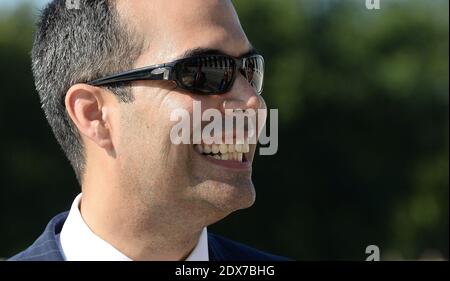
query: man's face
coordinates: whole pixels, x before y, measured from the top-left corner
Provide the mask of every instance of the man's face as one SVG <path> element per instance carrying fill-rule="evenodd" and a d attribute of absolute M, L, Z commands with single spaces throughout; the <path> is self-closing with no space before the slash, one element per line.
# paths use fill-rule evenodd
<path fill-rule="evenodd" d="M 204 96 L 177 89 L 173 82 L 165 81 L 139 81 L 133 83 L 132 92 L 135 98 L 135 102 L 118 104 L 120 115 L 117 119 L 120 125 L 113 135 L 121 177 L 128 189 L 145 205 L 162 208 L 162 212 L 175 213 L 179 216 L 195 216 L 204 221 L 211 223 L 235 210 L 249 207 L 254 202 L 255 193 L 251 177 L 251 165 L 256 145 L 250 145 L 250 152 L 245 154 L 247 163 L 231 166 L 229 161 L 212 159 L 199 153 L 193 144 L 173 144 L 170 137 L 170 130 L 177 123 L 169 120 L 173 110 L 182 108 L 190 112 L 192 123 L 193 101 L 201 101 L 202 112 L 208 109 L 216 109 L 223 113 L 225 108 L 257 109 L 266 107 L 264 101 L 254 90 L 242 75 L 238 75 L 231 91 L 225 94 Z M 237 57 L 249 51 L 251 46 L 243 31 L 231 2 L 227 0 L 155 0 L 149 1 L 119 1 L 118 9 L 121 14 L 139 33 L 144 35 L 147 47 L 135 64 L 135 68 L 173 61 L 189 50 L 201 48 L 219 50 L 229 55 Z"/>

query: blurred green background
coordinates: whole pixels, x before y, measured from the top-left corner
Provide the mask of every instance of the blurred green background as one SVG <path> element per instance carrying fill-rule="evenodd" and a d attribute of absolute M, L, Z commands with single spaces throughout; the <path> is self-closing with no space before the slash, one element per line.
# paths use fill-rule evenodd
<path fill-rule="evenodd" d="M 449 247 L 449 160 L 448 156 L 449 40 L 449 3 L 445 0 L 381 0 L 381 10 L 366 10 L 364 0 L 234 0 L 242 23 L 253 45 L 266 56 L 265 98 L 269 107 L 279 109 L 279 150 L 275 156 L 257 156 L 253 176 L 257 192 L 257 201 L 252 208 L 235 213 L 212 226 L 210 230 L 267 251 L 301 260 L 364 260 L 366 245 L 379 245 L 382 259 L 448 259 Z M 30 69 L 30 52 L 34 22 L 40 8 L 46 1 L 20 1 L 20 5 L 4 0 L 0 0 L 0 81 L 1 88 L 0 115 L 0 165 L 1 177 L 0 200 L 0 257 L 9 257 L 30 244 L 43 230 L 49 219 L 57 213 L 68 209 L 79 188 L 70 166 L 59 148 L 41 111 Z"/>

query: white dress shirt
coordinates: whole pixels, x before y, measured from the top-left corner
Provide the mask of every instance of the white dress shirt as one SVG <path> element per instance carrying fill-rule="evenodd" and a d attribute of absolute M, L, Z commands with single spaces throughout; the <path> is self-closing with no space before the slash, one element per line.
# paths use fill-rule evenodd
<path fill-rule="evenodd" d="M 84 221 L 79 210 L 80 203 L 82 194 L 80 193 L 73 202 L 68 216 L 62 228 L 59 238 L 60 244 L 65 260 L 70 261 L 131 261 L 131 259 L 112 246 L 94 233 L 92 231 Z M 186 259 L 186 261 L 209 261 L 208 248 L 207 230 L 205 226 L 202 231 L 197 244 L 191 253 Z"/>

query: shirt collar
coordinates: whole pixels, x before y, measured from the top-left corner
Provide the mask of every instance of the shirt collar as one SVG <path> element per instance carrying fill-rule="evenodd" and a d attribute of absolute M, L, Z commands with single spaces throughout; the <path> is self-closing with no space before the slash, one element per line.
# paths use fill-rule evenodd
<path fill-rule="evenodd" d="M 84 221 L 79 210 L 79 206 L 82 194 L 80 193 L 73 202 L 68 216 L 62 228 L 60 235 L 60 243 L 63 251 L 63 255 L 67 261 L 131 261 L 131 259 L 122 253 L 113 246 L 95 234 L 87 225 Z M 207 230 L 205 226 L 202 231 L 197 244 L 191 253 L 186 259 L 186 261 L 209 261 L 208 248 Z"/>

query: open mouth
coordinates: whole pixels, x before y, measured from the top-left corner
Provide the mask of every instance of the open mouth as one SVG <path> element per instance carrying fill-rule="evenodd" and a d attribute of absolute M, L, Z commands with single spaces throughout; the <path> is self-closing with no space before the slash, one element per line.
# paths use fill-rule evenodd
<path fill-rule="evenodd" d="M 227 161 L 248 162 L 248 154 L 250 150 L 249 143 L 245 144 L 210 144 L 212 145 L 204 144 L 200 144 L 194 145 L 195 150 L 204 156 L 213 158 L 219 160 Z"/>

